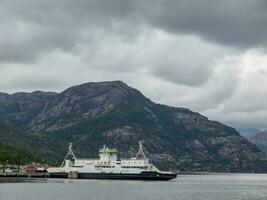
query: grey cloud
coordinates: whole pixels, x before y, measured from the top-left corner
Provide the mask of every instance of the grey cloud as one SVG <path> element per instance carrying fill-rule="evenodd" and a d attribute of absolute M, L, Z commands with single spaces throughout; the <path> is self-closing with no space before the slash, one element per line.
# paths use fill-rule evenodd
<path fill-rule="evenodd" d="M 29 0 L 21 1 L 12 0 L 1 2 L 0 9 L 0 62 L 29 62 L 34 61 L 40 56 L 56 49 L 60 49 L 68 52 L 75 51 L 76 44 L 82 44 L 87 43 L 88 46 L 97 35 L 99 31 L 108 34 L 114 32 L 121 36 L 134 34 L 140 25 L 131 25 L 135 19 L 136 14 L 129 14 L 139 10 L 134 8 L 136 4 L 129 1 L 116 0 L 108 1 L 95 0 L 87 1 L 83 0 L 71 1 L 60 0 L 50 1 Z M 100 40 L 95 42 L 102 42 Z"/>
<path fill-rule="evenodd" d="M 85 62 L 90 66 L 95 66 L 99 69 L 121 73 L 124 72 L 132 72 L 137 73 L 140 71 L 145 70 L 149 73 L 166 81 L 170 81 L 176 84 L 188 85 L 198 87 L 207 81 L 213 73 L 213 68 L 216 67 L 216 62 L 224 57 L 226 53 L 234 53 L 234 51 L 200 40 L 196 37 L 180 35 L 177 37 L 163 32 L 157 31 L 157 32 L 145 34 L 136 39 L 134 43 L 128 43 L 121 40 L 117 37 L 110 34 L 109 37 L 100 37 L 105 45 L 100 46 L 97 50 L 95 46 L 88 48 L 86 55 L 91 54 L 85 57 Z"/>
<path fill-rule="evenodd" d="M 0 51 L 0 61 L 5 62 L 31 62 L 37 59 L 38 57 L 43 55 L 54 49 L 63 49 L 66 51 L 73 51 L 73 45 L 75 38 L 76 34 L 73 32 L 70 33 L 68 30 L 61 29 L 61 30 L 57 29 L 53 29 L 35 26 L 29 27 L 26 25 L 22 24 L 21 27 L 9 27 L 11 26 L 5 27 L 5 30 L 0 32 L 0 44 L 1 42 Z M 64 34 L 64 38 L 63 36 L 63 32 L 67 32 Z M 27 30 L 20 30 L 25 28 Z"/>
<path fill-rule="evenodd" d="M 36 58 L 43 53 L 59 48 L 65 51 L 71 51 L 76 47 L 77 43 L 86 43 L 88 39 L 84 33 L 89 32 L 94 32 L 96 28 L 103 30 L 107 33 L 114 31 L 119 35 L 129 34 L 132 37 L 131 33 L 138 34 L 143 31 L 141 27 L 137 32 L 135 27 L 144 26 L 153 29 L 159 29 L 176 34 L 192 34 L 223 45 L 228 45 L 239 48 L 248 48 L 258 46 L 266 46 L 267 27 L 265 24 L 267 20 L 267 6 L 265 0 L 231 0 L 227 1 L 211 0 L 196 1 L 192 0 L 137 0 L 133 1 L 129 0 L 78 0 L 74 1 L 66 0 L 49 0 L 45 1 L 37 0 L 26 0 L 22 1 L 14 0 L 2 0 L 0 7 L 1 39 L 0 56 L 0 61 L 20 62 L 24 60 L 29 61 Z M 88 35 L 92 37 L 92 33 Z"/>
<path fill-rule="evenodd" d="M 156 76 L 163 78 L 167 81 L 171 81 L 177 84 L 181 84 L 193 86 L 199 86 L 203 83 L 206 82 L 209 77 L 212 73 L 212 69 L 210 65 L 204 66 L 200 66 L 200 65 L 196 63 L 192 63 L 177 61 L 179 62 L 173 63 L 169 63 L 167 62 L 163 65 L 158 66 L 156 70 L 154 72 Z"/>
<path fill-rule="evenodd" d="M 194 37 L 184 37 L 180 36 L 180 39 L 172 38 L 172 40 L 162 41 L 162 44 L 158 45 L 158 50 L 157 55 L 155 55 L 153 59 L 154 63 L 150 65 L 155 67 L 153 67 L 152 71 L 155 75 L 173 83 L 198 87 L 207 82 L 212 75 L 218 61 L 218 60 L 223 59 L 226 53 L 233 53 L 233 51 L 215 45 L 210 43 L 201 41 Z M 169 42 L 169 44 L 165 46 L 163 42 Z"/>
<path fill-rule="evenodd" d="M 239 70 L 234 66 L 223 66 L 221 65 L 214 69 L 214 72 L 206 83 L 200 86 L 202 87 L 195 88 L 190 92 L 184 95 L 176 104 L 177 105 L 181 104 L 186 107 L 186 105 L 190 104 L 192 109 L 197 110 L 202 112 L 206 112 L 208 110 L 214 110 L 212 109 L 218 110 L 221 106 L 225 106 L 225 102 L 227 102 L 237 92 L 239 83 L 240 81 L 238 77 L 239 75 Z M 236 106 L 237 110 L 240 106 Z"/>
<path fill-rule="evenodd" d="M 241 68 L 233 66 L 233 63 L 225 63 L 221 60 L 228 56 L 236 56 L 242 60 L 242 55 L 248 49 L 262 47 L 265 51 L 261 52 L 261 58 L 266 54 L 267 30 L 267 3 L 263 0 L 203 0 L 199 1 L 193 0 L 75 0 L 2 0 L 0 6 L 0 72 L 2 76 L 0 81 L 1 91 L 33 90 L 41 89 L 58 91 L 72 85 L 78 84 L 82 82 L 119 79 L 129 82 L 144 92 L 155 101 L 172 105 L 189 107 L 197 111 L 201 111 L 214 119 L 240 124 L 249 123 L 257 125 L 266 126 L 266 120 L 267 112 L 258 112 L 261 108 L 265 108 L 266 90 L 260 91 L 258 100 L 253 102 L 254 90 L 260 88 L 260 83 L 253 85 L 261 76 L 266 78 L 266 71 L 263 67 L 259 68 L 257 63 L 252 65 L 260 70 L 253 80 L 249 75 L 242 84 L 252 85 L 250 90 L 239 88 L 240 78 L 243 74 Z M 155 85 L 159 88 L 153 97 L 153 90 Z M 223 70 L 218 72 L 218 65 L 224 65 Z M 247 101 L 239 104 L 242 99 Z M 227 70 L 229 64 L 231 68 Z"/>
<path fill-rule="evenodd" d="M 267 20 L 267 10 L 266 1 L 262 0 L 231 0 L 227 1 L 211 0 L 193 1 L 195 0 L 181 0 L 177 1 L 173 0 L 162 0 L 157 12 L 153 13 L 150 19 L 153 25 L 172 32 L 180 32 L 196 34 L 208 40 L 212 40 L 221 44 L 245 48 L 266 45 L 267 26 L 265 24 Z"/>

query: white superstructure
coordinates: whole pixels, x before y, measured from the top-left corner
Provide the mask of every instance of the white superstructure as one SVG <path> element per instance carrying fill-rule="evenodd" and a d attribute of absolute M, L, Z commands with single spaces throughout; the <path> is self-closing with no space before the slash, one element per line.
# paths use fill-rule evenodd
<path fill-rule="evenodd" d="M 105 173 L 128 174 L 138 174 L 142 172 L 156 172 L 163 173 L 151 163 L 149 161 L 146 157 L 143 151 L 143 147 L 142 142 L 139 142 L 139 150 L 135 157 L 127 159 L 122 159 L 118 160 L 117 153 L 118 155 L 117 149 L 109 148 L 105 146 L 99 150 L 99 159 L 87 159 L 77 158 L 74 153 L 72 149 L 72 144 L 69 145 L 69 151 L 66 156 L 63 162 L 61 167 L 49 168 L 48 171 L 50 173 L 68 173 L 74 171 L 81 173 Z M 66 159 L 70 156 L 72 156 L 72 159 Z M 168 172 L 163 172 L 166 173 Z"/>

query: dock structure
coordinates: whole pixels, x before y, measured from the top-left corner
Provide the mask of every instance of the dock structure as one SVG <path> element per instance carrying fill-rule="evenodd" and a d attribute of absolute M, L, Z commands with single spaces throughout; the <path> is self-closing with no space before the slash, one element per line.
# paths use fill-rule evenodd
<path fill-rule="evenodd" d="M 24 173 L 8 172 L 9 173 L 0 172 L 0 177 L 12 178 L 12 177 L 16 178 L 14 177 L 30 178 L 48 178 L 49 176 L 49 174 L 47 173 Z"/>
<path fill-rule="evenodd" d="M 68 179 L 78 179 L 79 174 L 78 171 L 70 171 L 68 174 Z"/>

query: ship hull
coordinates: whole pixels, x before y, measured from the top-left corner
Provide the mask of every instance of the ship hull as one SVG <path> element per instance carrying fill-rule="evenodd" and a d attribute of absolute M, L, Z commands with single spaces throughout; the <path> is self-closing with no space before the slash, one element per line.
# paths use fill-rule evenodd
<path fill-rule="evenodd" d="M 173 179 L 177 177 L 177 174 L 173 173 L 168 173 L 150 172 L 141 172 L 140 174 L 136 174 L 116 173 L 78 173 L 78 179 L 104 179 L 123 180 L 146 180 L 163 181 L 167 181 Z M 49 176 L 51 178 L 68 178 L 68 173 L 50 173 Z"/>

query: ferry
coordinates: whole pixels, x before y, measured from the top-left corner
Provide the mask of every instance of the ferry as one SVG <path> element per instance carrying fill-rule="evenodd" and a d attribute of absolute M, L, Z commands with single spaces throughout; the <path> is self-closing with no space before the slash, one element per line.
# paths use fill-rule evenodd
<path fill-rule="evenodd" d="M 47 170 L 50 178 L 62 178 L 85 179 L 107 179 L 130 180 L 170 180 L 176 178 L 177 174 L 173 172 L 169 171 L 161 171 L 149 161 L 145 155 L 142 142 L 139 142 L 139 150 L 134 158 L 130 158 L 122 159 L 118 159 L 118 152 L 116 149 L 107 147 L 104 145 L 99 151 L 99 158 L 95 159 L 89 159 L 77 158 L 74 153 L 72 149 L 72 144 L 69 145 L 69 150 L 62 163 L 60 167 L 51 167 Z M 67 158 L 71 156 L 71 160 Z"/>

